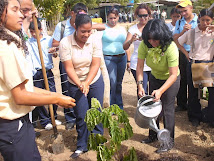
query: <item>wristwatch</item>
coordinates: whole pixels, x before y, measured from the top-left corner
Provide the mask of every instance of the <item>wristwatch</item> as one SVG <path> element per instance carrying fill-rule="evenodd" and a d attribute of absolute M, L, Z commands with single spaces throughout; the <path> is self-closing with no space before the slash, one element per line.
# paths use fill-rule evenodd
<path fill-rule="evenodd" d="M 137 81 L 137 85 L 142 84 L 143 84 L 143 80 L 139 80 L 141 81 Z"/>

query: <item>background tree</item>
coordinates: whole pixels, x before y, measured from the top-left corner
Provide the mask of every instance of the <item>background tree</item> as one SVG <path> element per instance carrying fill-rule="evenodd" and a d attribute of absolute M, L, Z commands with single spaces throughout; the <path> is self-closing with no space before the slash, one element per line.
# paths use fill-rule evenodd
<path fill-rule="evenodd" d="M 49 25 L 47 26 L 49 26 L 49 30 L 52 30 L 56 24 L 60 21 L 61 17 L 61 14 L 64 9 L 64 4 L 66 0 L 34 0 L 34 4 L 35 4 L 39 12 L 40 13 L 41 13 L 43 18 L 47 18 L 46 19 Z"/>
<path fill-rule="evenodd" d="M 195 13 L 199 13 L 201 9 L 208 8 L 214 3 L 214 0 L 198 0 L 194 2 L 193 4 L 194 8 L 194 11 Z M 214 9 L 213 10 L 214 12 Z"/>

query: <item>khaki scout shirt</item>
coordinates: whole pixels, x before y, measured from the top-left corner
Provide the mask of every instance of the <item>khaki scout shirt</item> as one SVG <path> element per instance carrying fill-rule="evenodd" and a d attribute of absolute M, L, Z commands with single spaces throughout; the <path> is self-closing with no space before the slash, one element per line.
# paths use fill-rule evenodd
<path fill-rule="evenodd" d="M 63 62 L 71 59 L 74 67 L 74 69 L 80 81 L 82 81 L 86 80 L 87 77 L 90 69 L 90 67 L 92 60 L 93 57 L 97 57 L 101 58 L 103 53 L 102 52 L 102 48 L 101 39 L 99 39 L 96 37 L 96 33 L 92 34 L 88 39 L 83 48 L 80 47 L 75 40 L 74 36 L 76 33 L 75 31 L 74 34 L 71 35 L 64 38 L 60 41 L 59 52 L 61 61 Z M 91 83 L 92 84 L 97 81 L 101 74 L 100 68 L 95 77 Z M 68 81 L 73 84 L 75 85 L 75 84 L 68 76 Z"/>
<path fill-rule="evenodd" d="M 33 83 L 31 71 L 29 65 L 26 60 L 24 51 L 21 48 L 17 48 L 16 43 L 12 42 L 8 45 L 6 40 L 0 40 L 0 118 L 11 120 L 13 120 L 21 117 L 32 111 L 33 107 L 31 106 L 18 105 L 14 102 L 14 98 L 12 97 L 11 90 L 15 87 L 24 82 L 26 82 L 25 87 L 27 91 L 33 91 Z M 12 32 L 8 30 L 7 31 L 8 33 L 19 41 L 20 41 L 20 39 L 17 35 Z"/>
<path fill-rule="evenodd" d="M 203 33 L 202 32 L 197 26 L 195 29 L 195 38 L 194 42 L 195 46 L 192 54 L 192 50 L 190 50 L 189 55 L 190 58 L 194 60 L 202 60 L 206 61 L 213 60 L 214 54 L 214 34 L 213 32 L 209 34 L 207 32 Z M 192 46 L 191 30 L 188 31 L 178 39 L 179 43 L 183 46 L 184 42 L 185 43 Z"/>

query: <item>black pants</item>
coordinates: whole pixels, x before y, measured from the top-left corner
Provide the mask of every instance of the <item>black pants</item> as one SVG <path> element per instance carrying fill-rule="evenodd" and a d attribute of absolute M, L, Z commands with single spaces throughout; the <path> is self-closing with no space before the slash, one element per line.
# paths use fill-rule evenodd
<path fill-rule="evenodd" d="M 187 109 L 187 67 L 188 61 L 186 57 L 183 53 L 179 51 L 179 63 L 180 75 L 181 79 L 180 80 L 180 86 L 177 96 L 177 105 L 184 109 Z"/>
<path fill-rule="evenodd" d="M 175 121 L 174 117 L 175 109 L 174 105 L 175 101 L 175 98 L 178 92 L 180 84 L 180 76 L 178 76 L 176 81 L 172 84 L 172 86 L 165 91 L 161 97 L 162 105 L 162 111 L 156 121 L 158 128 L 159 126 L 159 121 L 162 116 L 163 116 L 164 128 L 165 128 L 170 131 L 170 136 L 173 140 L 174 138 L 174 133 Z M 150 83 L 149 89 L 150 93 L 150 94 L 155 90 L 160 88 L 166 81 L 167 80 L 162 80 L 156 79 L 151 73 L 149 81 Z M 154 130 L 149 130 L 149 137 L 152 139 L 156 138 L 157 136 L 156 132 L 152 131 Z"/>
<path fill-rule="evenodd" d="M 41 161 L 41 157 L 38 150 L 35 140 L 35 133 L 34 128 L 29 120 L 29 116 L 27 115 L 18 119 L 12 120 L 10 120 L 0 119 L 0 152 L 3 157 L 5 161 Z M 22 124 L 22 127 L 18 130 L 20 124 Z"/>
<path fill-rule="evenodd" d="M 33 122 L 35 122 L 39 117 L 40 121 L 40 124 L 44 127 L 49 123 L 51 123 L 50 114 L 49 114 L 44 106 L 38 106 L 33 110 L 32 114 L 33 118 Z M 44 77 L 43 76 L 42 70 L 38 70 L 36 74 L 33 77 L 34 82 L 34 86 L 43 89 L 45 89 Z M 46 71 L 47 73 L 48 82 L 49 86 L 51 92 L 56 92 L 54 77 L 53 73 L 52 73 L 51 69 Z M 57 105 L 53 104 L 53 112 L 54 110 L 55 120 L 57 117 Z"/>
<path fill-rule="evenodd" d="M 191 62 L 189 62 L 187 68 L 188 69 L 187 72 L 188 88 L 189 92 L 188 103 L 188 115 L 189 121 L 195 120 L 202 121 L 202 112 L 201 107 L 200 100 L 198 97 L 198 88 L 194 88 L 192 78 Z M 209 96 L 208 101 L 208 107 L 206 107 L 203 111 L 203 113 L 208 122 L 213 123 L 214 123 L 214 87 L 208 87 Z"/>
<path fill-rule="evenodd" d="M 60 60 L 59 64 L 60 74 L 61 82 L 62 94 L 68 96 L 69 96 L 68 92 L 69 88 L 69 83 L 67 78 L 67 74 L 63 64 Z M 64 111 L 66 122 L 73 123 L 77 122 L 76 121 L 76 116 L 75 116 L 73 108 L 64 108 Z"/>

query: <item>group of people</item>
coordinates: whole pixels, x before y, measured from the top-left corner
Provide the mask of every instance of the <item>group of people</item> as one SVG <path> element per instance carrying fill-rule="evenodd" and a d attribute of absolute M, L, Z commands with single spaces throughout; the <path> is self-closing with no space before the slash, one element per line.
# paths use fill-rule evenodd
<path fill-rule="evenodd" d="M 141 4 L 136 8 L 134 15 L 138 22 L 127 30 L 118 24 L 120 15 L 116 8 L 111 8 L 107 13 L 107 24 L 92 24 L 87 8 L 83 3 L 77 3 L 72 9 L 70 18 L 63 22 L 58 23 L 52 37 L 43 36 L 40 21 L 38 27 L 46 71 L 51 92 L 42 89 L 44 84 L 35 36 L 35 27 L 32 22 L 32 14 L 37 12 L 32 10 L 32 0 L 5 0 L 0 2 L 0 73 L 0 151 L 5 160 L 20 160 L 24 161 L 35 160 L 41 160 L 35 140 L 35 133 L 29 117 L 29 112 L 33 111 L 33 122 L 39 117 L 41 125 L 48 130 L 52 128 L 48 113 L 43 105 L 54 104 L 54 113 L 56 118 L 57 105 L 65 108 L 66 129 L 72 129 L 76 123 L 77 137 L 77 147 L 71 158 L 76 158 L 83 153 L 88 151 L 87 144 L 89 133 L 103 134 L 102 124 L 97 125 L 93 131 L 88 131 L 84 119 L 87 111 L 91 106 L 91 98 L 95 97 L 103 104 L 105 85 L 104 77 L 106 70 L 110 84 L 110 105 L 116 104 L 123 110 L 122 89 L 123 77 L 126 69 L 131 70 L 137 85 L 137 98 L 152 94 L 154 101 L 162 101 L 163 110 L 156 121 L 159 127 L 159 119 L 163 116 L 164 126 L 170 133 L 170 146 L 160 146 L 156 152 L 160 153 L 169 151 L 174 145 L 175 111 L 174 103 L 177 96 L 177 110 L 183 110 L 188 109 L 188 117 L 194 126 L 198 126 L 204 117 L 212 125 L 214 125 L 214 87 L 209 87 L 209 98 L 206 113 L 202 113 L 197 90 L 193 85 L 192 78 L 191 63 L 195 61 L 200 62 L 213 62 L 214 50 L 213 43 L 214 37 L 213 14 L 211 10 L 203 9 L 198 16 L 192 12 L 192 2 L 188 0 L 182 0 L 171 12 L 172 23 L 166 24 L 160 19 L 152 19 L 151 9 L 145 4 Z M 52 70 L 53 66 L 52 57 L 59 48 L 60 60 L 59 66 L 61 78 L 62 94 L 56 93 Z M 149 137 L 141 142 L 149 144 L 157 139 L 157 133 L 149 129 Z M 130 45 L 134 43 L 134 52 L 130 54 Z M 191 39 L 192 28 L 196 39 Z M 194 50 L 190 50 L 194 42 Z M 187 96 L 187 83 L 188 85 L 188 99 Z M 56 123 L 62 123 L 57 120 Z"/>

